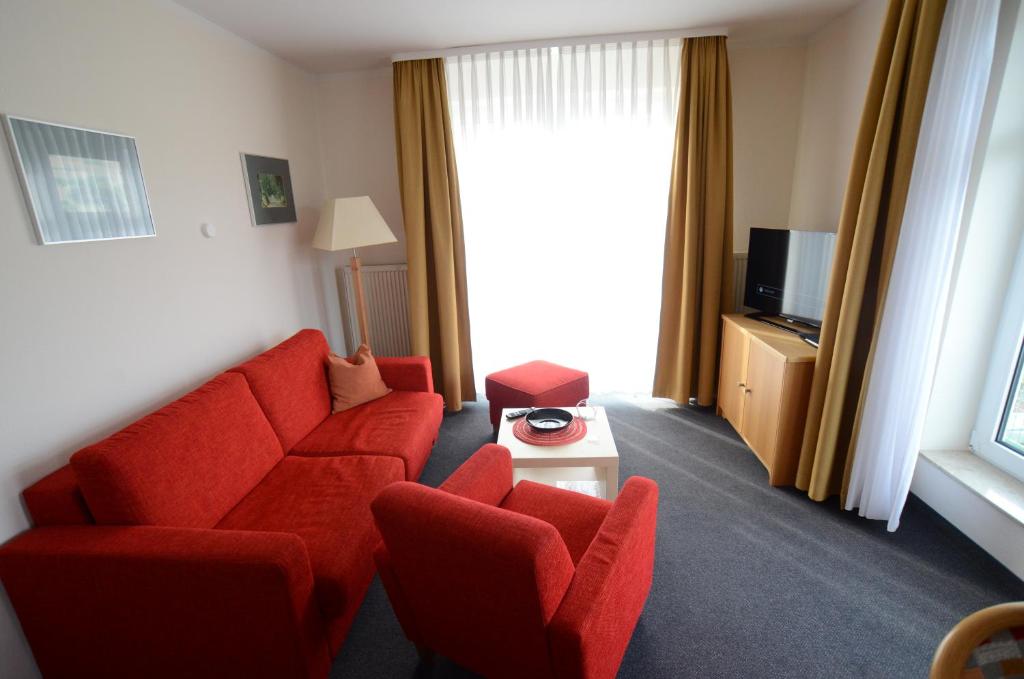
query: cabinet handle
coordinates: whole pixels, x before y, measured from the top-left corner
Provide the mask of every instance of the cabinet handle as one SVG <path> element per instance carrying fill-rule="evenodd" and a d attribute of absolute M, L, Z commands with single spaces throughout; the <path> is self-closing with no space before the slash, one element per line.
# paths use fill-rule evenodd
<path fill-rule="evenodd" d="M 752 390 L 750 388 L 746 388 L 745 387 L 744 392 L 748 394 L 751 393 L 752 393 Z"/>
<path fill-rule="evenodd" d="M 741 382 L 740 382 L 736 384 L 738 385 L 737 386 L 742 388 L 746 386 L 745 383 Z"/>

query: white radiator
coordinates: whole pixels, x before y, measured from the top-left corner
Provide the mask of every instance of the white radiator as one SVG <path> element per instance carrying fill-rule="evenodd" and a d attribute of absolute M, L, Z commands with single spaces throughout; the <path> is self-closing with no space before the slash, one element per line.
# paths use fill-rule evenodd
<path fill-rule="evenodd" d="M 748 253 L 734 253 L 733 271 L 734 283 L 734 312 L 742 312 L 745 308 L 743 303 L 745 289 Z"/>
<path fill-rule="evenodd" d="M 369 326 L 370 343 L 374 354 L 378 356 L 405 356 L 410 354 L 407 283 L 407 265 L 391 265 L 361 266 L 361 274 Z M 338 269 L 339 285 L 341 289 L 343 327 L 347 349 L 352 353 L 359 346 L 359 329 L 351 270 L 349 266 Z"/>

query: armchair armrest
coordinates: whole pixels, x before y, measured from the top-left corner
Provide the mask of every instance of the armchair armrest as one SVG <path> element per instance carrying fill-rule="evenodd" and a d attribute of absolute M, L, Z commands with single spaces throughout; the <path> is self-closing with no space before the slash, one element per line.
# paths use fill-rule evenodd
<path fill-rule="evenodd" d="M 89 526 L 44 527 L 26 532 L 0 548 L 0 575 L 44 676 L 185 676 L 326 677 L 330 661 L 325 628 L 313 595 L 313 578 L 306 546 L 294 534 L 139 526 Z"/>
<path fill-rule="evenodd" d="M 496 444 L 485 444 L 454 472 L 449 477 L 439 488 L 444 491 L 483 503 L 498 506 L 513 488 L 513 471 L 511 457 L 507 448 Z"/>
<path fill-rule="evenodd" d="M 507 448 L 494 444 L 485 444 L 449 476 L 439 489 L 464 498 L 495 506 L 499 505 L 512 488 L 512 470 L 511 457 Z M 415 624 L 411 607 L 394 571 L 392 560 L 386 545 L 382 541 L 375 549 L 374 556 L 380 578 L 385 587 L 393 609 L 407 637 L 420 645 L 425 637 Z"/>
<path fill-rule="evenodd" d="M 402 391 L 411 391 L 434 392 L 431 363 L 429 357 L 419 356 L 409 356 L 407 357 L 374 357 L 382 378 L 386 385 L 392 389 Z"/>
<path fill-rule="evenodd" d="M 547 629 L 557 676 L 570 678 L 611 679 L 615 676 L 649 592 L 653 570 L 658 490 L 655 481 L 641 477 L 632 477 L 627 480 L 590 546 L 577 565 L 575 577 Z"/>

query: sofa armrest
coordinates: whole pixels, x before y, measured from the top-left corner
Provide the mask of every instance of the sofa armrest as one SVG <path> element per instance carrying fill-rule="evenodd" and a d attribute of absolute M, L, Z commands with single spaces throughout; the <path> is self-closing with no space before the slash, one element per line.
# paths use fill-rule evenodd
<path fill-rule="evenodd" d="M 575 576 L 548 628 L 549 641 L 557 676 L 566 678 L 611 679 L 615 676 L 649 592 L 653 570 L 658 492 L 656 482 L 642 477 L 632 477 L 627 480 L 590 546 L 578 563 Z"/>
<path fill-rule="evenodd" d="M 0 576 L 44 676 L 182 676 L 325 677 L 330 661 L 325 625 L 313 595 L 313 577 L 305 544 L 294 534 L 136 526 L 61 526 L 29 530 L 0 548 Z"/>
<path fill-rule="evenodd" d="M 483 446 L 450 475 L 446 481 L 440 486 L 441 490 L 470 499 L 495 506 L 499 506 L 513 487 L 513 471 L 510 453 L 506 447 L 495 444 L 487 444 Z"/>
<path fill-rule="evenodd" d="M 431 362 L 429 358 L 421 356 L 409 356 L 407 357 L 374 357 L 382 378 L 386 385 L 392 389 L 400 391 L 434 392 Z"/>

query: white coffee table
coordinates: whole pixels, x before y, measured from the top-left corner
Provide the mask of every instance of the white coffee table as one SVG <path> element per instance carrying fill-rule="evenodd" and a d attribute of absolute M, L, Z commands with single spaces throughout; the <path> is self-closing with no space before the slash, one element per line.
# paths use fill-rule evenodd
<path fill-rule="evenodd" d="M 508 421 L 504 414 L 519 408 L 503 409 L 497 443 L 509 449 L 511 453 L 515 482 L 525 479 L 549 485 L 567 487 L 568 483 L 581 481 L 598 482 L 600 496 L 612 501 L 616 498 L 618 490 L 618 454 L 604 407 L 589 407 L 584 409 L 585 413 L 590 410 L 595 411 L 595 418 L 586 422 L 588 432 L 584 438 L 571 444 L 556 446 L 539 446 L 528 444 L 515 437 L 512 430 L 516 420 Z M 573 406 L 563 407 L 575 415 L 578 410 Z"/>

